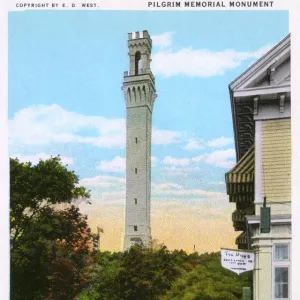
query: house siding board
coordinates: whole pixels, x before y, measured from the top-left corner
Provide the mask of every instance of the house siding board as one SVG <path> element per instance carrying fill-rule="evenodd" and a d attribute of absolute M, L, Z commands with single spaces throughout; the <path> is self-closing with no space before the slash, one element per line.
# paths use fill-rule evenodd
<path fill-rule="evenodd" d="M 267 201 L 290 201 L 291 197 L 291 119 L 277 119 L 275 120 L 271 120 L 263 121 L 262 148 L 262 169 L 263 192 L 266 197 L 267 195 Z"/>

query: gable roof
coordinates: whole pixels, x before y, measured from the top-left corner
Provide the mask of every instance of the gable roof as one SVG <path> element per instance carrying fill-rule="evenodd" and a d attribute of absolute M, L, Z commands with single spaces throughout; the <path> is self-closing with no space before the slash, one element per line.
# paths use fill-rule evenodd
<path fill-rule="evenodd" d="M 289 34 L 253 64 L 239 76 L 229 84 L 229 89 L 233 91 L 253 87 L 261 80 L 268 75 L 267 73 L 270 68 L 275 68 L 282 64 L 285 61 L 290 58 L 290 45 L 291 43 L 290 34 Z"/>
<path fill-rule="evenodd" d="M 229 90 L 231 102 L 232 113 L 237 161 L 247 152 L 254 143 L 255 131 L 255 123 L 253 117 L 253 98 L 259 96 L 262 100 L 271 98 L 275 99 L 281 93 L 286 93 L 288 99 L 290 96 L 290 53 L 291 39 L 289 34 L 247 69 L 239 76 L 229 84 Z M 273 81 L 274 76 L 278 78 L 278 80 Z M 280 76 L 275 74 L 281 72 Z"/>

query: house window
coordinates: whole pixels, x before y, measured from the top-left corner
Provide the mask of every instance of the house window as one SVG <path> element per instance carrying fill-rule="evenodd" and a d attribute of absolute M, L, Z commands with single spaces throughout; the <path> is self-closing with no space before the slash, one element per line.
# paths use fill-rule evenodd
<path fill-rule="evenodd" d="M 273 272 L 273 287 L 274 299 L 282 299 L 280 300 L 286 299 L 284 300 L 290 299 L 289 296 L 289 273 L 290 261 L 289 248 L 289 244 L 275 244 L 274 247 L 273 258 L 274 256 L 273 267 L 274 265 Z"/>
<path fill-rule="evenodd" d="M 136 226 L 134 226 L 134 231 L 138 231 L 138 227 Z"/>
<path fill-rule="evenodd" d="M 275 267 L 275 299 L 288 299 L 289 295 L 288 291 L 289 289 L 289 277 L 288 279 L 289 268 L 287 267 Z"/>
<path fill-rule="evenodd" d="M 289 248 L 287 244 L 278 244 L 276 245 L 275 246 L 275 259 L 276 261 L 283 260 L 288 260 L 289 258 Z"/>
<path fill-rule="evenodd" d="M 135 174 L 137 174 L 137 168 L 135 168 Z"/>
<path fill-rule="evenodd" d="M 137 204 L 137 198 L 134 198 L 135 204 Z"/>

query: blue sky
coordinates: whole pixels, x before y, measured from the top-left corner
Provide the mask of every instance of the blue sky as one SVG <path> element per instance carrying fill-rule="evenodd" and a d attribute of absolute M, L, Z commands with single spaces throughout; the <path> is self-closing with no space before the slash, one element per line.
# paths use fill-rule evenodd
<path fill-rule="evenodd" d="M 159 213 L 168 211 L 174 217 L 176 207 L 190 217 L 196 210 L 198 218 L 211 211 L 211 220 L 218 220 L 219 224 L 228 224 L 228 233 L 234 238 L 230 217 L 230 208 L 225 193 L 224 174 L 235 162 L 233 134 L 228 84 L 288 33 L 288 12 L 280 11 L 200 11 L 194 12 L 136 11 L 27 11 L 9 13 L 9 137 L 9 154 L 26 161 L 60 154 L 66 163 L 79 174 L 82 183 L 92 190 L 93 208 L 86 209 L 94 225 L 99 223 L 109 228 L 124 207 L 125 125 L 125 103 L 121 88 L 124 71 L 128 70 L 127 32 L 147 30 L 153 38 L 152 69 L 156 79 L 157 97 L 153 114 L 153 141 L 152 152 L 153 160 L 152 177 L 153 220 L 164 222 Z M 119 229 L 115 228 L 110 234 L 110 239 L 104 247 L 114 250 L 119 242 Z M 194 243 L 202 237 L 195 233 L 195 237 L 185 243 Z M 176 247 L 176 241 L 166 239 L 167 246 Z M 162 235 L 154 223 L 154 233 L 162 240 Z M 211 242 L 215 247 L 221 243 L 222 239 Z"/>

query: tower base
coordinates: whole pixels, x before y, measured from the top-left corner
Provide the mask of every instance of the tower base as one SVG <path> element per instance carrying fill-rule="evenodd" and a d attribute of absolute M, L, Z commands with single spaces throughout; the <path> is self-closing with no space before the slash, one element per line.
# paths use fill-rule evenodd
<path fill-rule="evenodd" d="M 129 250 L 131 246 L 138 245 L 142 247 L 148 248 L 151 244 L 151 236 L 143 235 L 125 235 L 124 240 L 124 245 L 123 250 L 125 251 Z"/>

